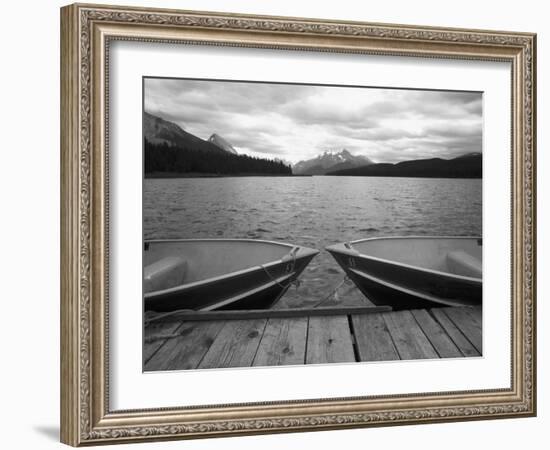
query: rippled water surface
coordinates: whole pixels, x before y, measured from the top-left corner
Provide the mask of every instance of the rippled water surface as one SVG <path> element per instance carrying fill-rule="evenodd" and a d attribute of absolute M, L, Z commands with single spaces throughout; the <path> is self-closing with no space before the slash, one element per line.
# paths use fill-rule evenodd
<path fill-rule="evenodd" d="M 482 180 L 361 177 L 319 177 L 239 177 L 215 178 L 147 179 L 144 183 L 144 235 L 145 239 L 160 238 L 254 238 L 281 241 L 316 248 L 322 251 L 307 267 L 301 277 L 302 283 L 298 288 L 291 287 L 276 307 L 355 305 L 367 304 L 364 298 L 350 283 L 341 284 L 345 275 L 330 255 L 322 249 L 330 244 L 369 237 L 405 235 L 481 235 L 482 219 Z M 334 296 L 332 291 L 340 286 Z"/>

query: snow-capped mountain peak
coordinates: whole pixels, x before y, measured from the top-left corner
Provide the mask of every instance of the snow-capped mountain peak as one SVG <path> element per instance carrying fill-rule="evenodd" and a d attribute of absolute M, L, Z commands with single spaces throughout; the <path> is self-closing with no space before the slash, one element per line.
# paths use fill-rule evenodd
<path fill-rule="evenodd" d="M 219 135 L 215 133 L 210 136 L 211 137 L 207 140 L 221 149 L 233 154 L 238 154 L 238 153 L 232 145 L 225 139 Z"/>
<path fill-rule="evenodd" d="M 315 175 L 324 174 L 334 170 L 338 170 L 365 166 L 373 163 L 368 157 L 361 155 L 353 155 L 346 149 L 339 150 L 326 150 L 312 159 L 301 161 L 293 166 L 293 174 Z"/>

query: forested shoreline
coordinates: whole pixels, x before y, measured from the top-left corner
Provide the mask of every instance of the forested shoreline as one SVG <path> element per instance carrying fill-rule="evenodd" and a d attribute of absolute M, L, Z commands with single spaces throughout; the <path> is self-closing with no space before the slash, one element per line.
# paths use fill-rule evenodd
<path fill-rule="evenodd" d="M 277 175 L 292 175 L 292 168 L 282 162 L 239 154 L 233 154 L 217 148 L 210 151 L 206 151 L 188 146 L 176 146 L 165 143 L 155 144 L 144 138 L 144 160 L 145 176 L 160 178 L 162 173 L 170 174 L 164 178 L 174 177 L 178 174 L 192 174 L 196 176 L 201 174 L 224 175 L 266 174 Z"/>

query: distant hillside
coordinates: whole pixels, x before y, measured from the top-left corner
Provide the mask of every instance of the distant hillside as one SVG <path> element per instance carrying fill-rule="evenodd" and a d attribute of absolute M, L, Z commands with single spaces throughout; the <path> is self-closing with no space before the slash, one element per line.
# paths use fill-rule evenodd
<path fill-rule="evenodd" d="M 215 139 L 216 143 L 206 141 L 184 130 L 174 123 L 144 112 L 143 119 L 145 176 L 164 176 L 161 174 L 189 174 L 216 174 L 220 175 L 241 174 L 257 174 L 290 175 L 292 172 L 290 167 L 281 162 L 260 158 L 237 154 L 220 147 L 220 141 Z M 224 139 L 225 144 L 231 147 Z"/>
<path fill-rule="evenodd" d="M 482 155 L 479 153 L 471 153 L 447 160 L 439 158 L 406 161 L 394 164 L 383 163 L 379 164 L 373 164 L 356 168 L 332 171 L 326 175 L 347 176 L 369 176 L 392 177 L 411 177 L 434 178 L 482 178 Z"/>
<path fill-rule="evenodd" d="M 348 150 L 344 149 L 339 152 L 326 151 L 311 159 L 298 162 L 293 167 L 293 173 L 299 175 L 322 175 L 334 171 L 353 168 L 372 164 L 371 160 L 365 156 L 361 155 L 352 155 Z"/>

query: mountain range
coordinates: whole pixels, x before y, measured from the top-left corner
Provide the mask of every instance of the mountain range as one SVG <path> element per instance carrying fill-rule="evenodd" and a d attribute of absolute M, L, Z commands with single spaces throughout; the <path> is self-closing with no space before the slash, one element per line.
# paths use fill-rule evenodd
<path fill-rule="evenodd" d="M 372 176 L 395 177 L 449 178 L 482 178 L 482 153 L 469 153 L 452 159 L 446 159 L 436 158 L 405 161 L 394 164 L 384 163 L 367 165 L 360 167 L 342 170 L 331 171 L 326 174 L 330 175 L 343 176 Z"/>
<path fill-rule="evenodd" d="M 291 169 L 287 163 L 279 160 L 271 160 L 238 154 L 235 148 L 224 138 L 216 133 L 212 134 L 208 140 L 202 139 L 186 131 L 176 124 L 146 112 L 143 113 L 143 129 L 145 144 L 145 173 L 198 173 L 221 174 L 291 174 Z M 339 151 L 326 151 L 311 159 L 301 161 L 292 166 L 292 173 L 296 175 L 334 175 L 404 177 L 458 178 L 482 178 L 482 153 L 470 153 L 451 159 L 436 158 L 405 161 L 393 164 L 389 163 L 375 163 L 364 155 L 352 155 L 346 148 Z"/>
<path fill-rule="evenodd" d="M 327 151 L 311 159 L 301 161 L 292 166 L 293 174 L 300 175 L 322 175 L 339 170 L 350 169 L 369 165 L 374 163 L 367 157 L 362 155 L 352 155 L 347 149 L 343 149 L 339 152 Z"/>
<path fill-rule="evenodd" d="M 168 176 L 178 176 L 184 174 L 236 175 L 243 174 L 253 174 L 288 175 L 292 173 L 290 167 L 278 161 L 238 154 L 234 147 L 224 138 L 214 132 L 208 140 L 202 139 L 186 131 L 176 124 L 146 112 L 143 113 L 143 123 L 145 174 L 149 176 L 163 177 Z"/>

